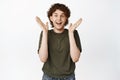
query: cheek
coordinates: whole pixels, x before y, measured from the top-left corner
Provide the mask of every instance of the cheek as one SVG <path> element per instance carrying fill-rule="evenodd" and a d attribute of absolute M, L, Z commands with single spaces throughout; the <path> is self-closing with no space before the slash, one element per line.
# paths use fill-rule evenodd
<path fill-rule="evenodd" d="M 68 20 L 66 18 L 62 20 L 64 23 Z"/>
<path fill-rule="evenodd" d="M 51 21 L 54 22 L 57 20 L 54 18 L 53 17 Z"/>
<path fill-rule="evenodd" d="M 53 23 L 54 19 L 51 15 L 50 17 L 50 21 L 52 21 Z"/>

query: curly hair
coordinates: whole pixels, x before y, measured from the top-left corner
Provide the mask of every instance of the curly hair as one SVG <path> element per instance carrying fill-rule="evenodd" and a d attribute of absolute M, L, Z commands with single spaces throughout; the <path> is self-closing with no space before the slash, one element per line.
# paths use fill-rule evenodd
<path fill-rule="evenodd" d="M 66 22 L 65 23 L 65 27 L 68 23 L 68 19 L 70 16 L 70 10 L 66 5 L 58 3 L 54 3 L 56 4 L 53 4 L 49 10 L 48 9 L 47 15 L 49 19 L 52 26 L 53 27 L 54 27 L 52 21 L 50 19 L 50 15 L 51 17 L 53 13 L 58 9 L 64 12 L 64 13 L 67 18 Z"/>

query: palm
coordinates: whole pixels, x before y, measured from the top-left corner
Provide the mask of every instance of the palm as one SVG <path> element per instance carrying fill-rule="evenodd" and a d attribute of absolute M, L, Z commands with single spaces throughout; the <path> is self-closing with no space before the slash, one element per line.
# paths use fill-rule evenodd
<path fill-rule="evenodd" d="M 78 21 L 73 24 L 70 24 L 69 31 L 73 32 L 81 23 L 82 22 L 82 18 L 81 17 Z"/>
<path fill-rule="evenodd" d="M 38 16 L 36 16 L 36 20 L 38 24 L 39 24 L 43 31 L 48 31 L 48 21 L 45 25 Z"/>

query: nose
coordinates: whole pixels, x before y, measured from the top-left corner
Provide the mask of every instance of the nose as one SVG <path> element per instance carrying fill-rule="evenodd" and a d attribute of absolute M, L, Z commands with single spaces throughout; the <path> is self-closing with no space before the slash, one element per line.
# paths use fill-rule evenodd
<path fill-rule="evenodd" d="M 59 17 L 56 19 L 61 20 L 61 16 L 57 16 Z"/>

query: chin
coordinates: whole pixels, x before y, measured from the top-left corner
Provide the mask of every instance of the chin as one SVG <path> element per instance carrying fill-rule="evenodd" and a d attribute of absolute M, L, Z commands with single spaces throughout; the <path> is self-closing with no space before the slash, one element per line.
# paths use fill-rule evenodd
<path fill-rule="evenodd" d="M 65 28 L 61 26 L 57 26 L 56 29 L 60 30 Z"/>

